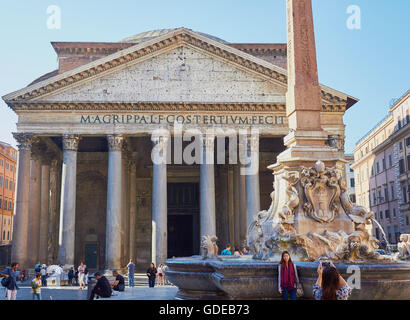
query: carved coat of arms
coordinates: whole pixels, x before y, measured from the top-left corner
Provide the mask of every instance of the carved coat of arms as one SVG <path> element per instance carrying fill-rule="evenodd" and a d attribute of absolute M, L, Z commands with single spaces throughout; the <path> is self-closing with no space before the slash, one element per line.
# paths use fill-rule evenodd
<path fill-rule="evenodd" d="M 304 167 L 301 174 L 301 185 L 303 186 L 305 195 L 307 200 L 304 204 L 303 208 L 306 214 L 315 220 L 322 223 L 328 223 L 333 221 L 339 209 L 340 201 L 339 203 L 340 187 L 338 182 L 337 171 L 333 168 L 325 168 L 324 162 L 318 161 L 313 169 Z"/>

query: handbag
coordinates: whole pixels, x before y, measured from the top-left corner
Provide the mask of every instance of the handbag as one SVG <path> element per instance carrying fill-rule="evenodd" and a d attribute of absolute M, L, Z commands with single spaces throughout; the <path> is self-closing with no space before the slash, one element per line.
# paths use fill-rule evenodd
<path fill-rule="evenodd" d="M 297 291 L 296 293 L 297 297 L 302 297 L 304 296 L 304 292 L 302 284 L 299 282 L 297 285 Z"/>

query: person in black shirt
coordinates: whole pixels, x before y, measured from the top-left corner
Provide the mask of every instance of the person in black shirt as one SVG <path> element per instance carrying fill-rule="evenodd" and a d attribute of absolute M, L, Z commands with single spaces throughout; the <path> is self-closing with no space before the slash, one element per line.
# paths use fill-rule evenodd
<path fill-rule="evenodd" d="M 105 276 L 100 276 L 102 275 L 98 272 L 97 271 L 94 275 L 97 281 L 97 282 L 92 291 L 89 300 L 93 300 L 95 295 L 106 298 L 111 297 L 112 290 L 109 282 Z"/>
<path fill-rule="evenodd" d="M 115 278 L 115 282 L 111 285 L 114 291 L 119 291 L 121 292 L 125 290 L 125 281 L 123 277 L 115 270 L 113 271 L 113 275 Z"/>
<path fill-rule="evenodd" d="M 154 263 L 151 263 L 150 267 L 147 269 L 147 273 L 149 285 L 150 288 L 155 286 L 155 282 L 157 271 L 157 270 Z"/>

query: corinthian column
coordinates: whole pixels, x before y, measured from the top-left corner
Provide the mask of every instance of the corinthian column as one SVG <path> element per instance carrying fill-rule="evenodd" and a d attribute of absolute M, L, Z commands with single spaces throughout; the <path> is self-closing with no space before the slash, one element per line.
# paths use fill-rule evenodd
<path fill-rule="evenodd" d="M 130 197 L 129 202 L 129 232 L 130 230 L 129 237 L 129 257 L 135 260 L 136 256 L 136 221 L 137 207 L 136 186 L 136 161 L 130 161 L 129 190 Z"/>
<path fill-rule="evenodd" d="M 246 182 L 246 231 L 253 220 L 253 216 L 260 211 L 260 197 L 259 174 L 259 136 L 253 135 L 247 138 L 247 152 L 249 161 L 246 166 L 245 172 Z"/>
<path fill-rule="evenodd" d="M 214 166 L 214 136 L 203 135 L 202 138 L 202 162 L 200 166 L 200 236 L 211 235 L 216 235 L 215 205 L 215 189 Z"/>
<path fill-rule="evenodd" d="M 16 198 L 16 214 L 14 218 L 13 237 L 12 245 L 11 260 L 19 263 L 21 268 L 25 268 L 29 267 L 27 262 L 28 254 L 28 224 L 29 204 L 30 182 L 30 163 L 32 143 L 37 139 L 32 134 L 26 133 L 13 133 L 14 138 L 18 143 L 19 154 L 18 163 L 18 180 Z"/>
<path fill-rule="evenodd" d="M 58 248 L 58 226 L 57 222 L 58 208 L 58 184 L 59 164 L 57 159 L 52 159 L 50 166 L 50 183 L 49 188 L 50 192 L 49 203 L 49 223 L 47 243 L 48 256 L 47 265 L 56 264 L 56 255 Z"/>
<path fill-rule="evenodd" d="M 58 262 L 61 264 L 74 264 L 75 234 L 75 219 L 76 197 L 76 179 L 77 157 L 77 150 L 80 137 L 77 135 L 67 134 L 63 136 L 63 163 L 62 168 L 61 191 L 60 219 L 59 238 L 59 243 Z"/>
<path fill-rule="evenodd" d="M 48 153 L 42 158 L 41 167 L 41 190 L 40 213 L 40 225 L 39 248 L 39 259 L 42 263 L 46 263 L 48 259 L 48 237 L 49 209 L 50 187 L 50 165 L 53 154 Z"/>
<path fill-rule="evenodd" d="M 152 201 L 152 259 L 156 266 L 157 265 L 165 261 L 167 257 L 167 170 L 166 166 L 168 135 L 164 136 L 152 136 L 152 140 L 154 144 L 152 152 L 153 168 L 153 178 Z"/>
<path fill-rule="evenodd" d="M 32 266 L 37 263 L 40 262 L 38 254 L 39 250 L 40 224 L 41 189 L 41 154 L 45 151 L 38 144 L 34 144 L 32 148 L 31 158 L 30 177 L 30 184 L 29 217 L 28 240 L 28 254 L 29 252 L 28 263 Z"/>
<path fill-rule="evenodd" d="M 107 198 L 106 236 L 106 269 L 109 270 L 121 268 L 121 234 L 122 192 L 122 153 L 123 135 L 107 135 L 109 149 L 108 164 L 108 175 Z"/>

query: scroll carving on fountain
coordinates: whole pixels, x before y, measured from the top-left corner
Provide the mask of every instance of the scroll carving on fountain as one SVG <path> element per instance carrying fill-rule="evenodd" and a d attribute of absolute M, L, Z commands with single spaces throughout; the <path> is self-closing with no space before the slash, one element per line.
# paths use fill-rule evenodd
<path fill-rule="evenodd" d="M 368 212 L 365 208 L 355 205 L 350 201 L 342 171 L 335 167 L 326 167 L 322 161 L 317 161 L 313 167 L 300 166 L 300 170 L 288 170 L 285 166 L 283 174 L 277 175 L 278 180 L 283 179 L 282 184 L 276 181 L 275 186 L 286 186 L 286 188 L 276 188 L 272 195 L 272 204 L 269 210 L 257 213 L 248 231 L 248 242 L 254 258 L 261 259 L 274 259 L 284 250 L 288 250 L 301 260 L 312 261 L 321 258 L 330 258 L 336 261 L 362 261 L 375 260 L 388 262 L 393 261 L 391 257 L 381 255 L 377 252 L 379 241 L 370 234 L 367 227 L 372 224 L 373 212 Z"/>

